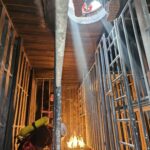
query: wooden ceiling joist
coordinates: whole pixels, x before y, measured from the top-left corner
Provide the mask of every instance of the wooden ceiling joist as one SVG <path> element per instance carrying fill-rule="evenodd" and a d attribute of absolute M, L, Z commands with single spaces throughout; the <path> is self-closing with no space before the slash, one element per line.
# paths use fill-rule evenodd
<path fill-rule="evenodd" d="M 54 8 L 55 0 L 51 1 L 52 5 L 44 3 L 44 7 L 45 11 L 49 14 L 46 21 L 43 19 L 45 19 L 41 13 L 41 6 L 37 5 L 34 0 L 27 1 L 25 0 L 3 0 L 8 10 L 11 19 L 19 35 L 23 38 L 25 50 L 28 57 L 31 63 L 32 67 L 39 68 L 43 68 L 45 69 L 50 68 L 54 68 L 54 54 L 55 42 L 54 31 L 55 19 L 54 20 L 55 13 Z M 71 25 L 70 20 L 68 22 L 66 40 L 64 57 L 63 68 L 63 73 L 62 77 L 63 83 L 69 86 L 79 83 L 79 78 L 77 60 L 75 53 L 75 49 L 72 37 L 76 31 L 71 31 Z M 87 61 L 89 65 L 92 63 L 92 56 L 96 48 L 97 42 L 103 30 L 102 24 L 100 21 L 95 23 L 91 24 L 84 25 L 78 24 L 78 28 L 80 33 L 80 37 L 83 45 L 84 52 L 87 58 Z M 80 49 L 78 49 L 78 53 L 80 54 Z M 49 2 L 50 1 L 44 1 Z"/>
<path fill-rule="evenodd" d="M 26 1 L 28 0 L 3 0 L 3 2 L 7 5 L 18 5 L 26 7 L 31 7 L 35 6 L 35 4 L 34 0 Z"/>

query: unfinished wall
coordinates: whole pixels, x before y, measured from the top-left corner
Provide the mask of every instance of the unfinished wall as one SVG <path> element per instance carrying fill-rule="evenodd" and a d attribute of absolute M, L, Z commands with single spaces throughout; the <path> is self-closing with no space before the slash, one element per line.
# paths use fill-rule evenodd
<path fill-rule="evenodd" d="M 32 122 L 40 118 L 40 117 L 47 116 L 50 118 L 50 122 L 52 123 L 53 117 L 53 101 L 52 101 L 54 94 L 54 74 L 53 70 L 49 69 L 33 69 L 32 79 L 31 82 L 31 94 L 30 99 L 29 118 L 28 123 L 31 124 L 32 124 Z"/>
<path fill-rule="evenodd" d="M 84 95 L 82 91 L 84 89 L 80 88 L 79 90 L 75 87 L 70 87 L 64 86 L 63 89 L 62 106 L 62 120 L 65 124 L 67 128 L 67 135 L 66 137 L 62 139 L 62 149 L 66 150 L 67 149 L 67 143 L 71 137 L 72 136 L 79 136 L 83 137 L 83 138 L 86 143 L 86 132 L 85 119 L 86 113 L 85 115 L 84 100 Z"/>
<path fill-rule="evenodd" d="M 32 76 L 31 91 L 30 100 L 29 109 L 28 113 L 29 111 L 28 120 L 28 124 L 32 124 L 35 120 L 36 112 L 36 96 L 37 86 L 36 82 L 35 75 L 33 72 Z"/>
<path fill-rule="evenodd" d="M 0 133 L 0 149 L 14 149 L 17 147 L 16 144 L 16 140 L 15 138 L 21 128 L 25 126 L 26 114 L 27 109 L 28 87 L 31 67 L 27 57 L 24 51 L 23 42 L 18 36 L 18 35 L 14 27 L 4 6 L 3 5 L 3 9 L 4 10 L 0 9 L 0 61 L 0 98 Z M 1 9 L 1 5 L 0 3 L 0 7 Z"/>
<path fill-rule="evenodd" d="M 144 150 L 150 148 L 150 139 L 149 135 L 150 129 L 150 125 L 149 121 L 150 117 L 150 96 L 149 67 L 147 51 L 144 47 L 145 41 L 142 34 L 137 17 L 137 13 L 135 8 L 134 1 L 128 1 L 123 11 L 118 19 L 114 21 L 114 25 L 112 26 L 112 30 L 102 36 L 95 53 L 95 61 L 88 73 L 84 78 L 82 83 L 79 88 L 73 90 L 73 94 L 71 96 L 71 89 L 65 89 L 67 97 L 64 97 L 63 107 L 64 105 L 63 115 L 65 113 L 64 120 L 68 126 L 69 134 L 70 137 L 75 128 L 73 123 L 75 119 L 73 116 L 79 121 L 76 126 L 82 129 L 77 133 L 82 135 L 87 145 L 95 150 L 127 150 L 131 149 Z M 84 109 L 85 115 L 83 124 L 79 113 L 80 107 L 80 103 Z M 112 24 L 106 22 L 106 28 Z M 78 99 L 77 101 L 73 95 L 75 94 Z M 140 22 L 141 25 L 144 22 Z M 76 115 L 72 114 L 76 113 Z"/>
<path fill-rule="evenodd" d="M 14 101 L 13 105 L 14 109 L 14 116 L 13 133 L 13 140 L 18 134 L 20 129 L 24 127 L 25 125 L 26 114 L 27 108 L 27 107 L 28 89 L 30 73 L 30 69 L 31 69 L 26 56 L 23 50 L 23 47 L 21 47 L 20 52 L 19 63 L 17 75 L 16 81 L 16 85 L 14 93 Z M 14 145 L 12 146 L 16 146 L 14 149 L 18 147 L 17 146 L 18 145 Z M 17 141 L 12 142 L 16 144 Z"/>

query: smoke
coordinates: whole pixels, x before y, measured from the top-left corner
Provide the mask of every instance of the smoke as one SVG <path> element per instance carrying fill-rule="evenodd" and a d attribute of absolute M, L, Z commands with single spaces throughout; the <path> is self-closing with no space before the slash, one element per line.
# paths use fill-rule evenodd
<path fill-rule="evenodd" d="M 34 4 L 37 6 L 38 12 L 41 17 L 44 17 L 44 14 L 42 5 L 42 1 L 40 0 L 34 0 Z"/>
<path fill-rule="evenodd" d="M 41 21 L 41 27 L 44 28 L 46 27 L 46 24 L 44 14 L 44 9 L 42 3 L 42 1 L 40 0 L 34 0 L 34 4 L 36 5 L 38 12 L 38 14 L 41 18 L 40 23 Z"/>

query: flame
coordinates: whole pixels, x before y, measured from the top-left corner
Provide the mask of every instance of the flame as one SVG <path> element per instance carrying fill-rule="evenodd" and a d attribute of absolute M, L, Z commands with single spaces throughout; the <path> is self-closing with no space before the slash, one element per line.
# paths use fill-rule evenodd
<path fill-rule="evenodd" d="M 80 137 L 78 141 L 79 147 L 81 148 L 85 147 L 85 144 L 82 137 Z"/>
<path fill-rule="evenodd" d="M 82 137 L 72 136 L 69 141 L 70 142 L 67 142 L 68 149 L 69 148 L 73 149 L 74 148 L 79 148 L 77 147 L 82 148 L 86 147 L 85 146 L 85 145 L 84 141 Z"/>

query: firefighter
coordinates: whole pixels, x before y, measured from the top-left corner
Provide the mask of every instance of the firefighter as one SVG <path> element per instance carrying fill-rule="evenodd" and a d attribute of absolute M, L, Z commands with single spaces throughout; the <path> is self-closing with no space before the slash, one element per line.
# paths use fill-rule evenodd
<path fill-rule="evenodd" d="M 38 150 L 42 149 L 47 146 L 50 147 L 51 147 L 52 143 L 53 130 L 52 126 L 49 125 L 49 118 L 47 117 L 42 117 L 42 118 L 36 121 L 31 125 L 26 126 L 25 128 L 21 129 L 18 135 L 18 139 L 19 149 L 17 150 Z M 66 125 L 63 123 L 61 123 L 61 137 L 64 137 L 66 135 L 67 131 Z"/>
<path fill-rule="evenodd" d="M 36 121 L 31 125 L 26 126 L 25 128 L 21 129 L 17 137 L 18 138 L 18 142 L 19 146 L 18 150 L 38 150 L 42 149 L 47 146 L 50 147 L 51 147 L 52 141 L 52 129 L 54 129 L 50 126 L 49 126 L 48 122 L 49 118 L 47 117 L 42 117 L 42 118 Z"/>

